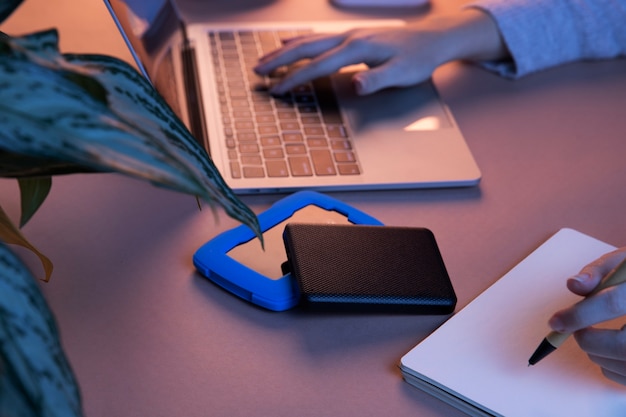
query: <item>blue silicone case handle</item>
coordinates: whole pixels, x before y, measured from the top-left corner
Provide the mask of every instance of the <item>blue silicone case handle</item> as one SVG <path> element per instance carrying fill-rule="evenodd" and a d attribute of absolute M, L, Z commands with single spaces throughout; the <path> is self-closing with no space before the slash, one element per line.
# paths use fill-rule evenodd
<path fill-rule="evenodd" d="M 241 298 L 260 306 L 275 311 L 282 311 L 294 307 L 298 302 L 298 296 L 294 291 L 290 274 L 285 275 L 278 279 L 271 279 L 251 269 L 228 256 L 228 252 L 234 248 L 255 238 L 253 231 L 246 226 L 241 225 L 219 235 L 205 244 L 197 250 L 193 257 L 193 263 L 200 273 L 218 285 Z M 323 194 L 312 191 L 300 191 L 280 200 L 258 216 L 262 233 L 289 218 L 297 211 L 309 205 L 315 205 L 323 209 L 336 211 L 347 217 L 349 221 L 355 224 L 376 225 L 383 225 L 377 219 L 338 200 Z"/>

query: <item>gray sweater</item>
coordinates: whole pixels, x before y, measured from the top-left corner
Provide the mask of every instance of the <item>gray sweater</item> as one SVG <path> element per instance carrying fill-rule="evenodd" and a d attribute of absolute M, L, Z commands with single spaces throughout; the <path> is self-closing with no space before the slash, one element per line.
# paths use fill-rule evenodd
<path fill-rule="evenodd" d="M 605 59 L 626 56 L 626 0 L 476 0 L 468 5 L 489 13 L 497 23 L 505 43 L 512 57 L 511 61 L 481 63 L 484 67 L 506 77 L 517 78 L 533 72 L 574 61 Z"/>

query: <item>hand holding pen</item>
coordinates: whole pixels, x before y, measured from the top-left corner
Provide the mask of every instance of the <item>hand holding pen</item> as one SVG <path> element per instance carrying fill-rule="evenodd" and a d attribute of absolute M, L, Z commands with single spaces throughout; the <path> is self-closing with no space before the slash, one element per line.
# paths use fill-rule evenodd
<path fill-rule="evenodd" d="M 602 368 L 603 374 L 608 378 L 622 384 L 626 385 L 626 326 L 620 329 L 598 329 L 591 326 L 622 316 L 626 316 L 626 283 L 624 279 L 626 271 L 626 247 L 606 254 L 583 268 L 578 274 L 567 281 L 567 288 L 574 293 L 587 297 L 568 308 L 559 311 L 550 318 L 549 324 L 553 331 L 566 335 L 573 334 L 578 344 L 588 355 L 591 360 Z M 623 270 L 606 277 L 618 267 Z M 538 362 L 531 358 L 530 364 Z M 557 344 L 563 341 L 557 339 Z"/>

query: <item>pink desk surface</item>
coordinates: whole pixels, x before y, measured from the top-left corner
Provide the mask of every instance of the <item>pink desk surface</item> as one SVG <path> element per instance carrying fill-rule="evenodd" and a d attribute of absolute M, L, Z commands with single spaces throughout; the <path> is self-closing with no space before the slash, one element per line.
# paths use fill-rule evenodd
<path fill-rule="evenodd" d="M 272 313 L 242 302 L 197 275 L 190 257 L 203 242 L 237 224 L 221 212 L 216 222 L 209 210 L 197 211 L 195 199 L 113 174 L 57 177 L 48 201 L 23 232 L 56 263 L 52 281 L 41 285 L 60 325 L 66 351 L 80 382 L 87 416 L 380 416 L 461 416 L 460 412 L 403 382 L 397 367 L 400 357 L 445 320 L 445 316 L 317 315 L 297 311 Z M 460 309 L 561 227 L 575 228 L 617 246 L 626 245 L 624 209 L 626 202 L 626 60 L 570 65 L 511 82 L 471 66 L 451 64 L 435 72 L 435 81 L 455 116 L 484 174 L 481 184 L 476 188 L 342 193 L 333 195 L 391 225 L 429 227 L 435 234 L 459 299 Z M 15 34 L 55 26 L 60 28 L 64 52 L 100 52 L 131 59 L 100 0 L 28 0 L 0 30 Z M 278 0 L 274 2 L 246 0 L 238 8 L 225 1 L 213 18 L 273 16 L 285 17 L 309 7 L 312 17 L 346 16 L 350 13 L 331 9 L 325 1 Z M 18 215 L 17 186 L 13 180 L 0 180 L 0 201 L 12 216 Z M 271 195 L 243 199 L 258 213 L 281 196 Z M 198 16 L 211 1 L 188 1 L 189 12 Z M 435 11 L 453 6 L 438 0 L 431 9 Z M 370 11 L 350 14 L 351 17 L 370 17 Z M 37 272 L 37 260 L 23 254 Z"/>

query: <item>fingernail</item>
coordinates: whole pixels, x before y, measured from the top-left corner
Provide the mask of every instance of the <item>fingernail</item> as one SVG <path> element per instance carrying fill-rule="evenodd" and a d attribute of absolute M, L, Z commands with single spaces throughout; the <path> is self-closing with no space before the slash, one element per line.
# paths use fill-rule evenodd
<path fill-rule="evenodd" d="M 587 273 L 581 273 L 571 277 L 568 281 L 569 281 L 569 285 L 570 285 L 574 286 L 571 288 L 574 288 L 579 291 L 585 291 L 589 285 L 589 283 L 591 280 L 591 275 Z"/>
<path fill-rule="evenodd" d="M 571 279 L 580 283 L 583 284 L 589 281 L 591 278 L 590 274 L 584 273 L 576 275 L 572 277 L 571 278 Z"/>

